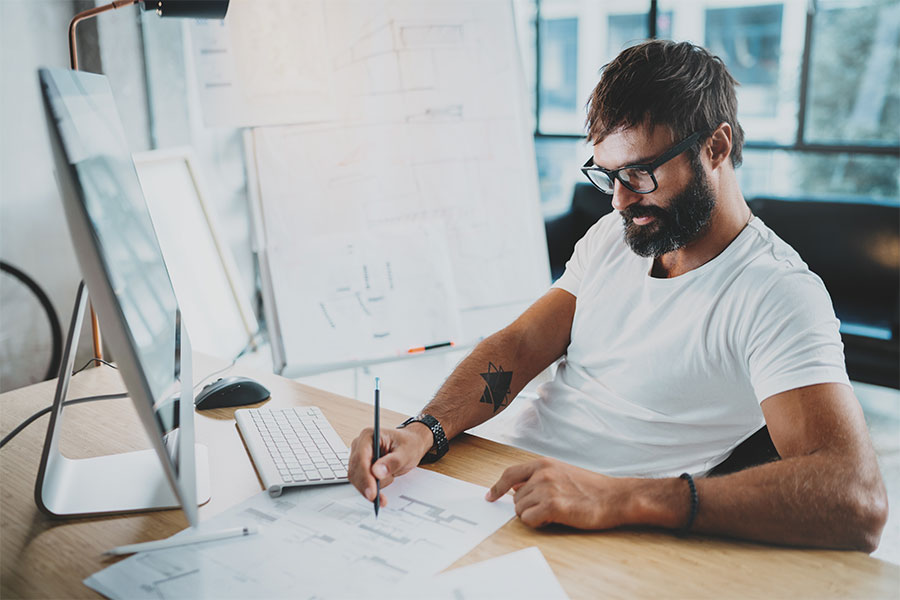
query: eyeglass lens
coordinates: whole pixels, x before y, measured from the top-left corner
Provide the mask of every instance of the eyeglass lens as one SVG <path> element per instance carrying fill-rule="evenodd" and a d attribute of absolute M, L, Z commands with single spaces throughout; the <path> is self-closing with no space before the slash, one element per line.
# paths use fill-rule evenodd
<path fill-rule="evenodd" d="M 643 169 L 623 169 L 618 175 L 620 179 L 631 190 L 637 192 L 651 192 L 654 188 L 654 182 L 649 172 Z M 614 183 L 606 173 L 594 170 L 587 171 L 590 180 L 602 191 L 608 194 L 612 194 L 614 189 Z"/>
<path fill-rule="evenodd" d="M 648 192 L 653 190 L 654 184 L 651 173 L 643 169 L 625 169 L 619 172 L 619 177 L 632 191 L 639 192 Z"/>

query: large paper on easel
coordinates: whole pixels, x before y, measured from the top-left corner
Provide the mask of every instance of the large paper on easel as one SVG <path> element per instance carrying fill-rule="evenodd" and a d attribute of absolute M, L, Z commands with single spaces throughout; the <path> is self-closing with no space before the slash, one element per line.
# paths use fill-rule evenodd
<path fill-rule="evenodd" d="M 321 369 L 325 355 L 337 366 L 357 361 L 391 357 L 411 347 L 428 345 L 438 333 L 428 319 L 453 304 L 462 329 L 458 337 L 434 341 L 469 344 L 505 326 L 548 288 L 550 280 L 526 90 L 516 40 L 512 3 L 506 0 L 388 1 L 358 0 L 270 0 L 247 21 L 240 17 L 250 0 L 235 0 L 225 26 L 194 25 L 193 44 L 205 112 L 218 124 L 231 113 L 231 124 L 254 125 L 250 160 L 273 285 L 264 292 L 277 311 L 284 358 L 292 374 Z M 344 237 L 376 252 L 374 260 L 406 261 L 423 285 L 392 294 L 393 309 L 383 314 L 405 316 L 372 329 L 362 321 L 358 336 L 310 327 L 323 313 L 320 304 L 333 290 L 298 278 L 293 268 L 303 268 L 311 256 L 323 263 L 344 253 Z M 427 236 L 434 251 L 421 252 L 418 241 L 397 255 L 392 238 L 398 229 L 438 231 Z M 411 345 L 401 336 L 372 343 L 373 330 L 399 332 L 404 328 L 422 333 Z M 425 311 L 415 309 L 416 304 L 431 304 L 439 287 L 456 294 Z M 335 352 L 316 353 L 317 331 L 335 343 Z M 443 254 L 449 258 L 449 276 L 441 263 Z"/>
<path fill-rule="evenodd" d="M 279 315 L 282 331 L 291 333 L 284 336 L 284 348 L 292 363 L 314 372 L 344 362 L 364 361 L 405 354 L 408 349 L 460 339 L 461 331 L 457 296 L 451 272 L 445 238 L 439 228 L 395 227 L 389 235 L 344 234 L 314 235 L 305 240 L 302 248 L 285 249 L 276 244 L 269 248 L 271 269 L 281 275 L 272 281 L 280 308 Z"/>

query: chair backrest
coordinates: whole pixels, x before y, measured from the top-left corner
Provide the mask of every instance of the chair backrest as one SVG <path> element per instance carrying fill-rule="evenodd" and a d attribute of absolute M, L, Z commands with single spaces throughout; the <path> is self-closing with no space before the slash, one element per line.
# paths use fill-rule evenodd
<path fill-rule="evenodd" d="M 602 217 L 609 213 L 613 210 L 611 203 L 611 196 L 603 193 L 588 182 L 580 182 L 575 184 L 573 192 L 572 211 L 578 216 L 579 220 L 583 227 L 583 231 L 579 237 L 579 240 L 595 222 Z"/>
<path fill-rule="evenodd" d="M 755 214 L 780 237 L 797 251 L 813 272 L 820 276 L 830 293 L 839 318 L 861 324 L 889 328 L 896 340 L 900 310 L 900 207 L 856 201 L 802 201 L 773 198 L 754 198 L 748 203 Z"/>
<path fill-rule="evenodd" d="M 602 217 L 612 211 L 611 197 L 602 193 L 588 182 L 575 183 L 572 202 L 567 212 L 545 222 L 549 256 L 552 276 L 554 280 L 560 277 L 563 273 L 565 264 L 571 256 L 577 241 L 583 237 L 590 227 Z"/>

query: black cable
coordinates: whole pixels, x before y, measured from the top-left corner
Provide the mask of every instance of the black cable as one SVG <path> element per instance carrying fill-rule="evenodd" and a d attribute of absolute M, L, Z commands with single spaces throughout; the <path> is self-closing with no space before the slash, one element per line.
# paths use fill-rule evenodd
<path fill-rule="evenodd" d="M 57 314 L 49 298 L 43 290 L 33 279 L 17 268 L 4 261 L 0 260 L 0 271 L 6 272 L 20 280 L 37 298 L 46 313 L 51 328 L 52 342 L 52 350 L 51 359 L 44 380 L 52 379 L 58 375 L 62 354 L 62 331 Z"/>
<path fill-rule="evenodd" d="M 81 367 L 73 372 L 72 375 L 73 376 L 79 373 L 88 367 L 92 363 L 99 362 L 114 369 L 118 370 L 117 366 L 103 359 L 94 357 L 90 359 Z"/>
<path fill-rule="evenodd" d="M 0 441 L 0 449 L 26 427 L 37 419 L 51 411 L 53 407 L 52 405 L 42 409 L 29 417 L 15 428 Z M 63 407 L 70 405 L 99 400 L 118 399 L 127 397 L 128 393 L 119 393 L 85 397 L 69 400 L 63 402 Z M 94 362 L 98 362 L 117 370 L 117 366 L 105 360 L 96 357 L 90 359 L 81 367 L 73 372 L 72 377 L 85 369 Z"/>
<path fill-rule="evenodd" d="M 0 449 L 4 446 L 14 437 L 34 421 L 52 410 L 53 405 L 42 409 L 29 417 L 15 428 L 0 441 Z M 203 378 L 198 384 L 194 386 L 193 391 L 208 379 L 232 367 L 254 344 L 260 333 L 258 330 L 251 338 L 246 345 L 235 357 L 229 365 L 210 374 Z M 86 397 L 64 401 L 63 406 L 99 400 L 119 399 L 128 397 L 128 393 L 119 393 Z M 109 362 L 99 358 L 91 358 L 80 368 L 72 373 L 73 376 L 79 373 L 86 368 L 93 362 L 99 362 L 112 368 L 117 370 L 117 366 Z"/>
<path fill-rule="evenodd" d="M 0 449 L 8 443 L 8 442 L 25 428 L 37 419 L 52 410 L 53 406 L 48 406 L 29 417 L 15 428 L 0 441 Z M 126 398 L 129 394 L 125 393 L 119 393 L 117 394 L 110 394 L 86 397 L 69 400 L 63 402 L 63 406 L 99 400 L 106 400 Z"/>
<path fill-rule="evenodd" d="M 229 365 L 209 374 L 200 380 L 191 390 L 194 391 L 211 378 L 229 369 L 234 366 L 236 362 L 254 346 L 258 337 L 260 336 L 261 332 L 259 329 L 257 332 L 253 334 L 248 342 L 245 346 L 234 358 Z"/>

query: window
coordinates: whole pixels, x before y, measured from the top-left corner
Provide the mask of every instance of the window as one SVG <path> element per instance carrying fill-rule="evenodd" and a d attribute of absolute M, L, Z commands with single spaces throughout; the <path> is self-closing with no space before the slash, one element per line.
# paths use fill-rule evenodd
<path fill-rule="evenodd" d="M 552 119 L 558 114 L 563 120 L 570 114 L 578 111 L 576 88 L 578 25 L 577 18 L 544 19 L 541 30 L 542 42 L 540 104 L 544 113 L 541 117 L 545 122 Z"/>
<path fill-rule="evenodd" d="M 607 21 L 609 34 L 604 64 L 615 57 L 621 50 L 639 43 L 648 37 L 648 19 L 647 12 L 641 13 L 609 14 Z M 672 12 L 668 11 L 660 15 L 657 21 L 657 37 L 671 37 Z"/>
<path fill-rule="evenodd" d="M 792 150 L 756 149 L 751 146 L 744 149 L 744 163 L 737 173 L 744 196 L 748 199 L 764 196 L 802 199 L 812 197 L 829 200 L 862 200 L 878 203 L 896 204 L 898 200 L 898 159 L 893 156 L 875 155 L 860 153 L 841 153 Z"/>
<path fill-rule="evenodd" d="M 738 82 L 739 117 L 746 134 L 744 165 L 737 171 L 745 196 L 826 197 L 836 199 L 862 198 L 877 202 L 898 203 L 900 174 L 900 7 L 896 0 L 817 0 L 814 14 L 807 16 L 808 0 L 658 0 L 630 3 L 627 9 L 588 0 L 531 0 L 532 14 L 541 16 L 535 52 L 541 68 L 534 74 L 540 97 L 535 114 L 535 138 L 544 214 L 550 216 L 568 208 L 579 165 L 589 151 L 584 142 L 585 103 L 599 76 L 599 69 L 622 49 L 648 38 L 651 4 L 657 8 L 656 37 L 691 41 L 702 45 L 723 59 Z"/>
<path fill-rule="evenodd" d="M 749 6 L 730 8 L 714 8 L 705 10 L 705 47 L 725 61 L 733 77 L 740 83 L 741 97 L 740 105 L 743 114 L 775 117 L 779 94 L 779 68 L 781 52 L 781 41 L 783 6 L 779 5 Z"/>
<path fill-rule="evenodd" d="M 804 141 L 837 144 L 849 142 L 880 145 L 887 143 L 897 144 L 900 137 L 900 5 L 896 1 L 871 0 L 860 2 L 821 2 L 815 16 L 812 39 L 809 94 L 807 101 L 807 124 Z"/>

